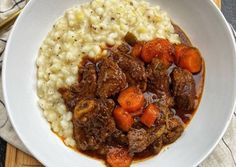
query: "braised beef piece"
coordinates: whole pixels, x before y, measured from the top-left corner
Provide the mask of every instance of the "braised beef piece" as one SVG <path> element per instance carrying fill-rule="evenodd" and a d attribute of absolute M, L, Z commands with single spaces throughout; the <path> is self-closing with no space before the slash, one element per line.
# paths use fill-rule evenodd
<path fill-rule="evenodd" d="M 135 123 L 135 124 L 132 129 L 128 132 L 129 148 L 129 152 L 132 154 L 137 153 L 141 153 L 146 151 L 147 150 L 153 150 L 151 151 L 156 152 L 160 151 L 162 144 L 162 136 L 168 133 L 167 124 L 167 122 L 168 118 L 173 116 L 173 115 L 168 108 L 163 108 L 162 106 L 161 111 L 161 115 L 155 123 L 155 126 L 148 128 L 146 126 L 142 125 L 142 123 L 137 120 Z"/>
<path fill-rule="evenodd" d="M 102 62 L 98 76 L 98 80 L 97 95 L 102 98 L 107 98 L 114 95 L 118 93 L 127 85 L 126 81 L 126 77 L 125 75 L 117 64 L 117 63 L 111 60 L 112 59 L 105 58 Z"/>
<path fill-rule="evenodd" d="M 131 130 L 128 133 L 129 151 L 131 155 L 137 153 L 144 154 L 149 151 L 149 152 L 158 153 L 161 149 L 164 144 L 167 144 L 172 142 L 176 140 L 182 133 L 184 128 L 183 124 L 180 119 L 176 119 L 179 117 L 176 117 L 174 111 L 170 110 L 168 106 L 162 105 L 159 106 L 160 111 L 160 115 L 157 119 L 154 124 L 151 128 L 147 128 L 145 125 L 140 122 L 140 116 L 134 117 L 134 123 Z"/>
<path fill-rule="evenodd" d="M 121 145 L 126 146 L 128 146 L 128 139 L 127 134 L 122 131 L 118 129 L 112 134 L 112 136 L 111 140 L 113 140 L 110 142 L 116 142 Z"/>
<path fill-rule="evenodd" d="M 163 136 L 163 140 L 164 144 L 168 144 L 172 143 L 178 139 L 180 137 L 184 130 L 184 127 L 182 122 L 181 119 L 176 116 L 177 117 L 173 117 L 167 120 L 167 131 Z"/>
<path fill-rule="evenodd" d="M 62 87 L 58 89 L 58 91 L 61 95 L 67 108 L 69 111 L 73 111 L 74 107 L 75 107 L 76 103 L 78 100 L 78 91 L 77 89 L 78 85 L 74 85 L 68 88 L 66 87 Z"/>
<path fill-rule="evenodd" d="M 194 79 L 192 75 L 189 71 L 176 67 L 172 72 L 170 76 L 171 76 L 172 84 L 172 92 L 174 97 L 175 103 L 175 107 L 184 111 L 189 111 L 194 109 L 195 103 L 195 97 L 196 93 L 195 88 L 195 84 Z"/>
<path fill-rule="evenodd" d="M 156 58 L 154 58 L 151 63 L 151 64 L 148 65 L 146 71 L 148 80 L 147 83 L 147 90 L 151 92 L 156 94 L 159 104 L 165 106 L 169 107 L 173 106 L 173 99 L 171 96 L 170 90 L 169 87 L 170 86 L 169 79 L 166 66 L 162 63 L 160 59 Z"/>
<path fill-rule="evenodd" d="M 152 151 L 154 154 L 158 154 L 161 150 L 163 146 L 163 141 L 161 136 L 160 138 L 154 141 L 151 146 Z"/>
<path fill-rule="evenodd" d="M 98 150 L 105 146 L 106 141 L 112 134 L 112 133 L 116 131 L 116 127 L 115 122 L 112 116 L 112 112 L 115 106 L 115 104 L 113 100 L 109 99 L 81 99 L 77 104 L 75 108 L 75 110 L 73 114 L 73 124 L 74 138 L 76 142 L 78 149 L 83 150 Z"/>
<path fill-rule="evenodd" d="M 175 115 L 175 111 L 168 108 L 169 107 L 164 106 L 160 106 L 159 108 L 161 112 L 160 111 L 160 116 L 158 120 L 156 120 L 155 125 L 155 127 L 153 127 L 150 129 L 148 129 L 148 133 L 151 134 L 149 138 L 149 140 L 151 140 L 154 151 L 154 152 L 158 152 L 158 146 L 160 145 L 156 145 L 154 144 L 169 144 L 173 142 L 178 139 L 181 135 L 184 129 L 184 124 L 181 119 L 177 116 Z M 157 150 L 155 150 L 155 147 L 157 147 Z M 156 143 L 157 139 L 159 141 Z M 162 140 L 162 142 L 160 143 L 160 140 Z"/>
<path fill-rule="evenodd" d="M 95 65 L 91 62 L 87 62 L 84 66 L 85 67 L 81 67 L 80 77 L 80 80 L 78 84 L 75 84 L 69 87 L 70 88 L 63 87 L 58 90 L 62 96 L 63 100 L 69 111 L 73 111 L 74 108 L 78 100 L 84 97 L 95 97 L 97 86 L 97 77 Z"/>
<path fill-rule="evenodd" d="M 166 123 L 162 122 L 164 123 L 159 125 L 156 123 L 156 126 L 155 126 L 151 128 L 147 129 L 147 131 L 149 135 L 149 142 L 150 144 L 153 143 L 153 142 L 161 137 L 162 137 L 163 134 L 166 133 L 167 129 L 166 130 L 166 126 L 167 128 Z"/>
<path fill-rule="evenodd" d="M 110 51 L 111 59 L 116 62 L 118 62 L 117 63 L 124 73 L 125 73 L 127 81 L 130 87 L 131 86 L 136 86 L 140 88 L 143 92 L 146 90 L 147 84 L 147 79 L 145 71 L 144 63 L 140 60 L 129 55 L 124 52 L 117 50 L 112 50 Z"/>
<path fill-rule="evenodd" d="M 80 96 L 87 97 L 95 97 L 97 86 L 97 77 L 95 64 L 94 64 L 91 62 L 87 62 L 81 72 L 82 74 L 81 80 L 79 82 L 79 88 Z"/>
<path fill-rule="evenodd" d="M 146 130 L 142 128 L 143 129 L 131 129 L 128 133 L 129 146 L 129 150 L 130 154 L 132 154 L 144 151 L 148 146 L 150 144 L 148 140 L 149 139 L 148 136 L 149 136 Z"/>

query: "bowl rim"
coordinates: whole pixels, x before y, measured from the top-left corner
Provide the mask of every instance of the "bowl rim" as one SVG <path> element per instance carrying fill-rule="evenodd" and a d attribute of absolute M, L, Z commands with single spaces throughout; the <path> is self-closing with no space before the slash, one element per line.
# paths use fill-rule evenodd
<path fill-rule="evenodd" d="M 218 137 L 218 139 L 212 144 L 210 149 L 206 152 L 204 156 L 203 155 L 195 165 L 194 163 L 194 166 L 198 166 L 201 163 L 211 154 L 218 144 L 223 137 L 227 129 L 228 128 L 234 114 L 235 111 L 236 113 L 236 95 L 234 92 L 234 100 L 233 105 L 230 116 L 225 124 L 224 129 L 223 129 Z M 223 19 L 224 24 L 227 26 L 227 29 L 230 33 L 231 39 L 232 44 L 233 42 L 234 50 L 234 56 L 236 56 L 236 40 L 234 36 L 231 28 L 228 22 L 223 14 L 220 9 L 213 0 L 210 0 L 206 3 L 209 3 L 215 11 L 215 15 L 216 14 Z M 205 76 L 206 78 L 206 75 Z"/>
<path fill-rule="evenodd" d="M 18 24 L 20 22 L 27 12 L 32 6 L 36 0 L 30 0 L 26 5 L 18 18 L 13 26 L 9 36 L 8 41 L 6 45 L 5 52 L 3 59 L 2 72 L 2 84 L 3 96 L 7 113 L 11 123 L 15 131 L 22 142 L 27 149 L 32 155 L 33 156 L 43 164 L 46 165 L 47 160 L 43 159 L 40 155 L 40 152 L 39 152 L 31 147 L 33 146 L 29 146 L 24 139 L 24 135 L 20 133 L 18 128 L 14 122 L 14 117 L 11 113 L 10 110 L 10 106 L 8 102 L 9 100 L 6 85 L 6 72 L 8 53 L 10 49 L 10 45 L 12 40 L 13 40 L 13 35 Z M 199 158 L 194 165 L 195 166 L 199 165 L 204 159 L 206 159 L 215 148 L 225 133 L 228 127 L 236 108 L 236 94 L 234 94 L 233 101 L 233 105 L 230 116 L 225 124 L 223 129 L 217 139 L 211 144 L 210 149 L 206 152 L 200 157 Z M 223 22 L 226 26 L 227 27 L 227 31 L 229 31 L 231 39 L 230 39 L 233 44 L 234 48 L 234 56 L 236 56 L 236 41 L 235 39 L 232 31 L 229 24 L 221 11 L 217 6 L 212 0 L 210 0 L 205 3 L 209 3 L 211 7 L 215 12 L 216 15 L 221 18 Z M 236 84 L 234 87 L 236 88 Z"/>

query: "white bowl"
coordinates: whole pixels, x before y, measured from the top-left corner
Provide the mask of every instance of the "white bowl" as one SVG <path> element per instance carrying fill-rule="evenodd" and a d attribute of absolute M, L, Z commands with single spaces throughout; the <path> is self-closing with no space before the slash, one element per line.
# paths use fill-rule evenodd
<path fill-rule="evenodd" d="M 225 19 L 212 1 L 208 0 L 150 0 L 153 4 L 157 3 L 168 12 L 174 22 L 178 24 L 187 33 L 194 45 L 200 49 L 206 64 L 206 73 L 204 93 L 198 110 L 182 137 L 173 144 L 167 150 L 156 156 L 148 160 L 133 164 L 132 166 L 149 167 L 153 166 L 170 167 L 188 167 L 197 165 L 211 152 L 221 138 L 229 123 L 235 106 L 235 93 L 236 89 L 235 72 L 236 68 L 234 39 Z M 77 166 L 89 167 L 94 166 L 104 166 L 101 162 L 78 153 L 66 147 L 60 139 L 51 131 L 49 126 L 37 104 L 36 85 L 36 69 L 35 62 L 38 52 L 39 47 L 57 18 L 62 15 L 66 9 L 76 4 L 85 2 L 87 0 L 31 0 L 17 21 L 11 33 L 7 46 L 4 59 L 3 71 L 3 88 L 6 105 L 10 119 L 17 133 L 26 146 L 35 157 L 45 165 L 54 167 Z"/>

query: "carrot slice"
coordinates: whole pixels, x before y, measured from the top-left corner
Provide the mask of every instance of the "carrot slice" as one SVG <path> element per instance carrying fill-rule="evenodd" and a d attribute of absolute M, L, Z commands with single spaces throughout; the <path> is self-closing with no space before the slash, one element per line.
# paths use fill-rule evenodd
<path fill-rule="evenodd" d="M 151 62 L 154 57 L 158 57 L 164 54 L 169 54 L 171 57 L 174 50 L 174 49 L 172 45 L 169 41 L 165 39 L 158 38 L 153 40 L 152 40 L 145 43 L 142 50 L 141 56 L 144 62 L 149 63 Z"/>
<path fill-rule="evenodd" d="M 166 53 L 165 53 L 160 56 L 159 57 L 159 58 L 162 62 L 167 68 L 173 63 L 174 59 L 170 54 Z"/>
<path fill-rule="evenodd" d="M 130 129 L 134 122 L 134 121 L 131 115 L 122 108 L 121 107 L 117 107 L 113 112 L 113 115 L 118 127 L 122 130 L 126 132 Z"/>
<path fill-rule="evenodd" d="M 184 69 L 186 69 L 192 73 L 197 73 L 201 71 L 202 65 L 202 59 L 200 53 L 197 48 L 187 48 L 189 49 L 185 49 L 183 54 L 180 58 L 179 62 L 179 66 Z"/>
<path fill-rule="evenodd" d="M 136 57 L 140 57 L 142 50 L 143 45 L 140 43 L 136 43 L 132 49 L 131 54 L 131 56 Z"/>
<path fill-rule="evenodd" d="M 160 111 L 155 104 L 149 104 L 141 118 L 141 122 L 144 124 L 148 127 L 150 127 L 154 124 L 155 120 L 159 117 L 160 113 Z"/>
<path fill-rule="evenodd" d="M 118 102 L 122 107 L 123 108 L 129 112 L 134 112 L 140 109 L 144 104 L 144 96 L 139 88 L 135 87 L 130 87 L 124 90 L 120 93 L 118 98 Z"/>
<path fill-rule="evenodd" d="M 184 51 L 184 50 L 188 48 L 189 47 L 183 44 L 178 44 L 174 46 L 175 48 L 175 56 L 174 60 L 176 65 L 178 65 L 180 57 L 183 55 Z"/>
<path fill-rule="evenodd" d="M 129 155 L 128 150 L 127 150 L 123 148 L 117 148 L 113 147 L 111 148 L 110 148 L 106 156 L 106 160 L 108 164 L 112 167 L 128 167 L 130 166 L 132 161 L 132 157 Z"/>

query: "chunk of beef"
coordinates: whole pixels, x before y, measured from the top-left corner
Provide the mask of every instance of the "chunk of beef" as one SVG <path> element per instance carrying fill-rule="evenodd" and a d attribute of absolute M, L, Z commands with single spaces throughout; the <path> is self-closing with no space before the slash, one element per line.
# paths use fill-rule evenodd
<path fill-rule="evenodd" d="M 96 65 L 91 62 L 87 62 L 83 68 L 81 69 L 82 75 L 82 77 L 79 83 L 78 91 L 79 91 L 80 96 L 85 97 L 95 97 L 96 93 L 97 86 L 97 82 Z"/>
<path fill-rule="evenodd" d="M 174 114 L 168 107 L 162 106 L 160 108 L 161 112 L 160 117 L 155 123 L 156 126 L 149 129 L 147 131 L 149 135 L 149 140 L 151 144 L 149 147 L 154 153 L 158 153 L 161 149 L 164 144 L 169 144 L 177 140 L 181 135 L 184 129 L 184 125 L 180 118 L 174 115 Z"/>
<path fill-rule="evenodd" d="M 130 87 L 131 86 L 136 86 L 142 90 L 143 92 L 146 90 L 147 84 L 147 79 L 145 71 L 144 63 L 140 60 L 117 50 L 112 50 L 111 53 L 111 57 L 114 61 L 118 63 L 119 66 L 125 74 L 126 76 L 127 81 Z"/>
<path fill-rule="evenodd" d="M 110 147 L 107 143 L 103 143 L 101 144 L 100 145 L 100 146 L 98 150 L 96 150 L 96 154 L 104 156 L 107 154 L 110 148 Z"/>
<path fill-rule="evenodd" d="M 69 87 L 70 88 L 63 87 L 58 89 L 59 93 L 61 94 L 65 104 L 67 107 L 69 111 L 73 111 L 76 104 L 78 100 L 84 97 L 95 97 L 96 90 L 97 86 L 97 80 L 96 69 L 94 64 L 90 62 L 89 62 L 85 64 L 85 66 L 80 70 L 81 78 L 79 84 L 75 84 Z"/>
<path fill-rule="evenodd" d="M 153 127 L 149 129 L 147 129 L 148 137 L 149 135 L 148 139 L 150 144 L 151 144 L 158 139 L 162 137 L 162 136 L 166 131 L 166 124 L 161 124 L 159 125 L 155 126 L 157 127 Z"/>
<path fill-rule="evenodd" d="M 133 129 L 128 132 L 129 147 L 129 151 L 131 154 L 135 153 L 139 153 L 144 151 L 144 150 L 148 148 L 151 149 L 155 149 L 150 147 L 156 147 L 156 144 L 154 144 L 156 141 L 161 139 L 162 135 L 166 132 L 166 128 L 165 124 L 162 125 L 150 128 L 146 130 L 144 128 L 138 129 Z"/>
<path fill-rule="evenodd" d="M 161 116 L 157 122 L 156 121 L 156 126 L 159 127 L 159 131 L 157 132 L 158 136 L 162 135 L 161 137 L 163 141 L 163 144 L 169 144 L 173 142 L 178 139 L 181 135 L 184 129 L 184 124 L 181 119 L 177 116 L 175 115 L 174 111 L 173 111 L 168 108 L 164 106 L 160 107 L 161 112 Z"/>
<path fill-rule="evenodd" d="M 172 83 L 172 92 L 174 96 L 175 103 L 175 107 L 184 111 L 189 111 L 194 109 L 195 101 L 195 97 L 196 93 L 195 88 L 195 83 L 192 74 L 188 71 L 177 67 L 172 71 L 171 75 Z"/>
<path fill-rule="evenodd" d="M 180 119 L 181 118 L 175 117 L 173 117 L 167 120 L 167 130 L 165 134 L 163 136 L 163 140 L 164 144 L 168 144 L 172 143 L 178 139 L 180 137 L 184 130 L 184 126 L 182 125 L 184 125 Z"/>
<path fill-rule="evenodd" d="M 117 63 L 112 61 L 111 59 L 105 58 L 102 63 L 100 69 L 100 71 L 98 75 L 98 82 L 97 95 L 102 98 L 107 98 L 121 91 L 127 84 L 125 75 L 117 64 Z"/>
<path fill-rule="evenodd" d="M 159 128 L 157 129 L 161 131 L 159 132 L 163 132 L 163 129 L 165 133 L 167 126 L 167 121 L 174 116 L 174 114 L 168 107 L 164 106 L 161 106 L 159 107 L 160 111 L 160 116 L 155 122 L 155 126 Z"/>
<path fill-rule="evenodd" d="M 173 142 L 178 139 L 181 135 L 184 129 L 184 125 L 179 117 L 175 116 L 173 112 L 167 107 L 163 106 L 160 107 L 161 113 L 160 111 L 160 116 L 156 121 L 154 126 L 150 128 L 141 127 L 140 125 L 135 127 L 138 127 L 138 129 L 131 129 L 128 133 L 129 148 L 129 152 L 132 154 L 137 153 L 144 153 L 147 151 L 151 151 L 156 154 L 160 152 L 161 149 L 164 144 L 169 144 Z"/>
<path fill-rule="evenodd" d="M 148 138 L 148 134 L 146 130 L 142 128 L 143 129 L 133 129 L 128 132 L 129 147 L 129 151 L 131 154 L 136 153 L 138 153 L 144 151 L 149 145 L 150 144 Z"/>
<path fill-rule="evenodd" d="M 154 141 L 152 145 L 151 145 L 153 153 L 156 154 L 158 154 L 161 150 L 163 146 L 163 142 L 162 137 Z"/>
<path fill-rule="evenodd" d="M 74 108 L 77 102 L 78 98 L 79 94 L 78 96 L 78 91 L 77 89 L 78 85 L 74 85 L 68 88 L 66 87 L 62 87 L 58 89 L 58 91 L 61 95 L 67 108 L 69 111 L 73 111 Z"/>
<path fill-rule="evenodd" d="M 127 146 L 128 144 L 128 139 L 127 134 L 126 134 L 122 131 L 118 129 L 112 134 L 112 136 L 111 140 L 113 140 L 110 142 L 115 142 L 121 145 L 123 145 Z"/>
<path fill-rule="evenodd" d="M 112 133 L 116 131 L 115 121 L 114 120 L 112 116 L 112 112 L 115 106 L 114 100 L 108 99 L 99 100 L 95 99 L 82 99 L 77 103 L 73 116 L 73 124 L 74 138 L 76 142 L 78 149 L 83 150 L 97 150 L 101 149 L 106 141 L 112 134 Z"/>
<path fill-rule="evenodd" d="M 160 104 L 168 107 L 173 106 L 173 99 L 171 96 L 169 86 L 170 86 L 169 81 L 169 79 L 166 66 L 162 63 L 160 59 L 156 58 L 154 58 L 151 63 L 152 64 L 149 64 L 146 71 L 148 80 L 148 88 L 147 86 L 148 91 L 149 91 L 156 94 Z"/>

